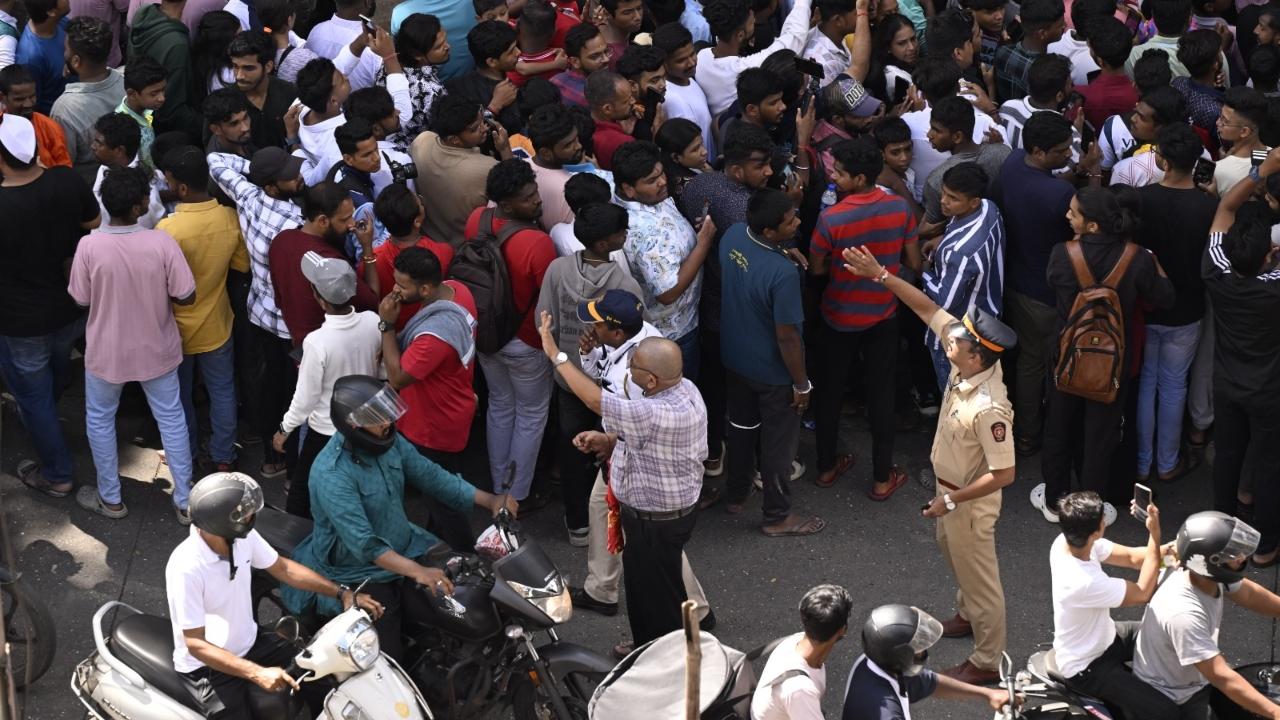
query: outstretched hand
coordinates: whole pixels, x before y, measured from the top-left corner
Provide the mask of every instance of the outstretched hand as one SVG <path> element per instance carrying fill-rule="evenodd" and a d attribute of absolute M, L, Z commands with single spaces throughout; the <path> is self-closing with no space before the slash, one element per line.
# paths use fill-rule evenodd
<path fill-rule="evenodd" d="M 858 276 L 868 278 L 875 278 L 880 276 L 884 269 L 876 259 L 874 255 L 860 245 L 843 250 L 842 255 L 846 270 Z"/>

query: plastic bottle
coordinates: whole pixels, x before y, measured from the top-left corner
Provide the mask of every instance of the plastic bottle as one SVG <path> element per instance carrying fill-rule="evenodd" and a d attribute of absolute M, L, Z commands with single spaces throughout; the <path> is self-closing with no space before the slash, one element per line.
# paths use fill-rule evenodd
<path fill-rule="evenodd" d="M 821 209 L 824 210 L 836 204 L 838 200 L 836 185 L 833 183 L 829 183 L 821 198 Z"/>

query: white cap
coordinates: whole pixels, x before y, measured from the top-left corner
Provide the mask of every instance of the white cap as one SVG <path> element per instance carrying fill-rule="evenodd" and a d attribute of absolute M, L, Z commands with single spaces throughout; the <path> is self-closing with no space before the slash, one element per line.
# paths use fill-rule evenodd
<path fill-rule="evenodd" d="M 14 113 L 5 113 L 0 119 L 0 142 L 8 153 L 23 163 L 30 163 L 35 156 L 37 148 L 34 126 L 29 120 Z"/>

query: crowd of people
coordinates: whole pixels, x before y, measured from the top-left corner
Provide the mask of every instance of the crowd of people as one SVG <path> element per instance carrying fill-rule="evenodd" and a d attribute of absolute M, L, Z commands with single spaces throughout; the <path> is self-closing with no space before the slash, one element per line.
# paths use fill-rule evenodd
<path fill-rule="evenodd" d="M 780 538 L 818 534 L 829 520 L 795 506 L 790 484 L 805 475 L 829 489 L 856 463 L 841 416 L 851 403 L 866 417 L 871 440 L 869 499 L 883 503 L 908 482 L 894 436 L 935 416 L 936 497 L 925 509 L 961 591 L 945 636 L 974 636 L 974 654 L 946 674 L 962 684 L 991 682 L 1006 641 L 994 529 L 1018 458 L 1041 465 L 1030 502 L 1063 532 L 1077 559 L 1107 561 L 1107 545 L 1079 540 L 1077 490 L 1110 526 L 1138 483 L 1171 482 L 1198 467 L 1213 441 L 1213 509 L 1257 525 L 1256 567 L 1280 562 L 1280 444 L 1267 441 L 1280 427 L 1280 272 L 1272 229 L 1280 206 L 1280 11 L 1274 3 L 1098 0 L 688 0 L 403 0 L 379 28 L 373 0 L 159 0 L 129 5 L 59 0 L 0 0 L 0 249 L 0 369 L 36 452 L 16 467 L 27 487 L 111 519 L 125 518 L 115 425 L 123 391 L 141 384 L 172 476 L 174 517 L 189 526 L 194 480 L 237 471 L 287 486 L 287 511 L 316 523 L 302 556 L 328 578 L 380 573 L 384 626 L 395 622 L 394 584 L 408 578 L 437 589 L 444 579 L 414 560 L 439 539 L 459 548 L 474 543 L 470 508 L 532 513 L 558 488 L 569 543 L 588 549 L 588 576 L 572 595 L 579 608 L 616 615 L 624 588 L 633 647 L 680 626 L 680 603 L 693 598 L 706 628 L 716 617 L 684 552 L 700 511 L 744 512 L 758 491 L 763 535 Z M 76 348 L 84 348 L 85 424 L 94 467 L 76 469 L 57 408 Z M 402 508 L 406 481 L 425 493 L 431 526 L 411 526 Z M 289 600 L 296 611 L 339 607 L 312 587 Z M 459 479 L 467 452 L 486 456 L 489 476 Z M 803 430 L 815 432 L 816 468 L 798 455 Z M 264 459 L 252 468 L 237 453 L 256 442 Z M 829 616 L 812 644 L 835 637 Z M 1146 568 L 1137 549 L 1121 565 Z"/>

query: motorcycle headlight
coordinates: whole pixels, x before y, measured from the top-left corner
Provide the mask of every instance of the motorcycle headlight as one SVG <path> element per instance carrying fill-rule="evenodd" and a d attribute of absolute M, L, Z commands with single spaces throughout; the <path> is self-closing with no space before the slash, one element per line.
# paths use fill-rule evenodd
<path fill-rule="evenodd" d="M 550 618 L 557 624 L 563 623 L 570 619 L 572 612 L 572 603 L 568 589 L 557 573 L 544 587 L 538 588 L 529 586 L 510 580 L 506 580 L 507 584 L 518 594 L 536 607 Z"/>
<path fill-rule="evenodd" d="M 341 653 L 349 657 L 358 670 L 363 671 L 372 666 L 379 656 L 380 652 L 380 646 L 377 633 L 369 621 L 362 619 L 352 625 L 338 645 Z"/>

